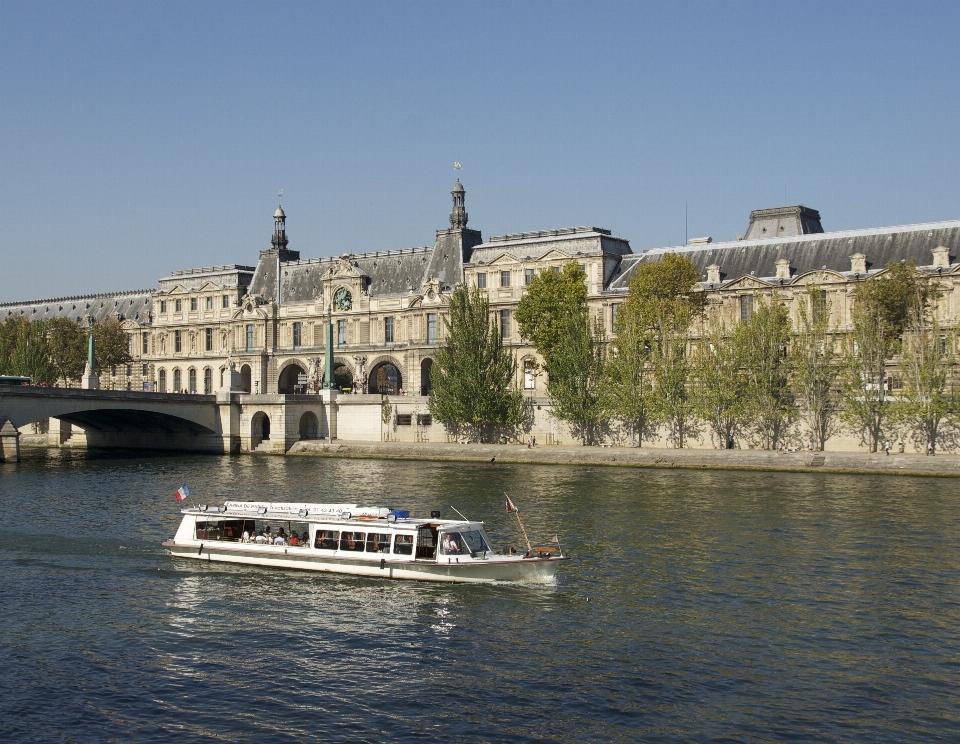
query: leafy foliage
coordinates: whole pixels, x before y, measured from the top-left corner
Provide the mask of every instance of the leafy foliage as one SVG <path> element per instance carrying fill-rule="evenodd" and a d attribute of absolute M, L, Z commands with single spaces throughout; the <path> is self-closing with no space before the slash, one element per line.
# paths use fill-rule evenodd
<path fill-rule="evenodd" d="M 96 369 L 99 375 L 108 369 L 132 361 L 129 352 L 129 341 L 128 334 L 123 330 L 119 321 L 115 318 L 107 318 L 94 324 L 95 359 Z"/>
<path fill-rule="evenodd" d="M 726 448 L 728 441 L 734 438 L 744 419 L 743 396 L 744 381 L 741 369 L 742 364 L 740 349 L 719 318 L 709 332 L 704 328 L 701 333 L 701 342 L 695 351 L 691 371 L 694 396 L 697 406 L 697 413 L 708 425 L 719 448 Z"/>
<path fill-rule="evenodd" d="M 839 372 L 838 355 L 830 330 L 831 307 L 820 287 L 812 283 L 807 285 L 807 297 L 801 297 L 798 313 L 799 328 L 793 350 L 792 369 L 793 385 L 799 397 L 801 411 L 810 437 L 816 442 L 818 450 L 822 451 L 827 440 L 839 431 L 838 405 L 839 401 L 835 389 Z"/>
<path fill-rule="evenodd" d="M 655 433 L 657 421 L 654 408 L 653 371 L 650 361 L 650 347 L 647 334 L 635 324 L 620 323 L 618 318 L 619 333 L 612 343 L 605 373 L 605 385 L 606 407 L 609 413 L 625 421 L 629 426 L 638 445 L 642 445 L 643 438 Z"/>
<path fill-rule="evenodd" d="M 474 430 L 487 442 L 496 427 L 518 427 L 526 415 L 523 398 L 516 386 L 516 361 L 511 351 L 504 347 L 497 325 L 491 319 L 488 299 L 480 290 L 458 286 L 451 295 L 449 318 L 444 318 L 447 331 L 445 344 L 438 349 L 430 376 L 429 410 L 435 418 L 453 428 L 467 427 Z"/>
<path fill-rule="evenodd" d="M 50 360 L 50 352 L 47 335 L 47 321 L 36 321 L 30 322 L 20 318 L 19 325 L 16 331 L 16 339 L 10 357 L 10 372 L 15 375 L 31 377 L 34 383 L 40 383 L 53 384 L 57 378 L 57 372 Z"/>
<path fill-rule="evenodd" d="M 569 423 L 574 434 L 586 445 L 596 444 L 601 425 L 607 416 L 607 399 L 604 388 L 604 378 L 606 351 L 606 340 L 602 324 L 598 321 L 591 327 L 587 311 L 567 316 L 560 325 L 556 344 L 552 350 L 547 387 L 553 406 L 552 415 Z"/>
<path fill-rule="evenodd" d="M 521 336 L 531 341 L 544 360 L 548 371 L 553 353 L 569 329 L 565 327 L 566 320 L 587 313 L 587 302 L 586 275 L 577 263 L 571 261 L 558 272 L 547 270 L 535 276 L 517 307 L 515 317 Z"/>
<path fill-rule="evenodd" d="M 87 334 L 79 324 L 67 318 L 53 318 L 48 323 L 48 338 L 50 361 L 56 370 L 59 378 L 65 386 L 71 381 L 80 379 L 85 367 L 87 352 Z"/>

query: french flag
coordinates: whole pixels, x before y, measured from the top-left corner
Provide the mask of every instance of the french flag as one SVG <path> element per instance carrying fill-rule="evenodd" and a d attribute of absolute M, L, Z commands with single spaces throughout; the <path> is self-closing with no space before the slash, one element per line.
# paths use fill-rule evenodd
<path fill-rule="evenodd" d="M 176 491 L 175 496 L 177 502 L 181 502 L 190 495 L 189 489 L 185 483 Z"/>

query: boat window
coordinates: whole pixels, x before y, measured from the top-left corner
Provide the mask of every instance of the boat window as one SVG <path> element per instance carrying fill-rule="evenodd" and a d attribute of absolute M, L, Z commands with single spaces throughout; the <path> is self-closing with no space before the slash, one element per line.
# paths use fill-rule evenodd
<path fill-rule="evenodd" d="M 291 547 L 309 547 L 309 532 L 307 523 L 287 521 L 258 521 L 247 523 L 253 526 L 249 533 L 249 543 L 275 545 Z"/>
<path fill-rule="evenodd" d="M 460 533 L 453 532 L 449 532 L 444 534 L 441 540 L 441 555 L 463 555 L 467 553 L 462 539 Z"/>
<path fill-rule="evenodd" d="M 252 521 L 233 519 L 206 519 L 196 521 L 196 539 L 208 540 L 240 541 L 245 525 L 253 525 Z"/>
<path fill-rule="evenodd" d="M 364 551 L 365 533 L 361 532 L 351 532 L 343 531 L 340 542 L 340 551 Z"/>
<path fill-rule="evenodd" d="M 466 549 L 471 555 L 475 556 L 479 553 L 489 552 L 490 549 L 485 540 L 482 532 L 478 530 L 468 531 L 460 533 L 462 539 Z"/>
<path fill-rule="evenodd" d="M 317 530 L 314 547 L 318 549 L 331 550 L 336 550 L 340 537 L 339 531 L 327 530 Z"/>
<path fill-rule="evenodd" d="M 394 554 L 408 555 L 412 555 L 413 551 L 413 535 L 409 534 L 398 534 L 395 538 L 394 546 L 393 550 Z"/>
<path fill-rule="evenodd" d="M 436 547 L 437 529 L 430 527 L 425 527 L 418 530 L 417 538 L 416 559 L 424 558 L 429 559 L 435 558 L 436 554 Z"/>
<path fill-rule="evenodd" d="M 388 553 L 390 545 L 390 533 L 368 533 L 366 543 L 366 552 L 381 553 Z"/>

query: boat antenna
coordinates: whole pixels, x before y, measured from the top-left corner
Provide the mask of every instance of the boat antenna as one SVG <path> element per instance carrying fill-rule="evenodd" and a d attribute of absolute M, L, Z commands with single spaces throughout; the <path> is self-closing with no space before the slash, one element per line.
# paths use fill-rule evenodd
<path fill-rule="evenodd" d="M 451 505 L 450 508 L 458 514 L 465 522 L 471 521 L 467 519 L 464 515 Z"/>
<path fill-rule="evenodd" d="M 506 507 L 507 513 L 515 512 L 520 530 L 528 547 L 528 552 L 533 550 L 520 517 L 519 511 L 506 492 L 503 493 L 506 498 Z"/>

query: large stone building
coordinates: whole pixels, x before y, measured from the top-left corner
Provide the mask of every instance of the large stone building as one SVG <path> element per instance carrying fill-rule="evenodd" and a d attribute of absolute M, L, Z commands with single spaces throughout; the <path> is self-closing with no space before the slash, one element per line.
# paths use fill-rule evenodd
<path fill-rule="evenodd" d="M 31 319 L 65 316 L 73 318 L 117 316 L 130 335 L 131 365 L 101 372 L 101 388 L 212 393 L 223 385 L 230 362 L 240 370 L 242 387 L 250 393 L 287 394 L 311 392 L 320 387 L 327 317 L 334 325 L 334 353 L 337 382 L 352 393 L 426 396 L 435 350 L 444 339 L 444 319 L 450 291 L 462 281 L 487 291 L 495 321 L 518 359 L 518 385 L 546 408 L 544 379 L 537 375 L 537 352 L 519 336 L 513 313 L 534 274 L 576 260 L 586 271 L 590 308 L 612 334 L 614 318 L 636 268 L 671 251 L 689 256 L 702 272 L 701 288 L 708 293 L 712 317 L 723 317 L 728 327 L 749 315 L 756 297 L 777 292 L 780 299 L 795 309 L 812 281 L 828 294 L 837 331 L 849 327 L 850 296 L 857 283 L 882 271 L 889 261 L 912 261 L 944 289 L 937 309 L 944 327 L 956 326 L 960 311 L 959 270 L 954 258 L 960 255 L 960 221 L 824 233 L 818 211 L 799 206 L 752 211 L 744 238 L 716 243 L 705 237 L 684 245 L 634 253 L 627 241 L 597 227 L 584 227 L 511 234 L 483 240 L 480 231 L 468 228 L 464 188 L 456 182 L 448 228 L 437 230 L 432 246 L 306 259 L 288 247 L 285 212 L 276 209 L 271 246 L 261 252 L 255 266 L 227 265 L 177 271 L 159 280 L 155 290 L 0 304 L 0 321 L 15 314 Z M 549 423 L 550 436 L 568 437 L 563 427 Z M 546 419 L 539 413 L 538 430 L 547 429 Z"/>

